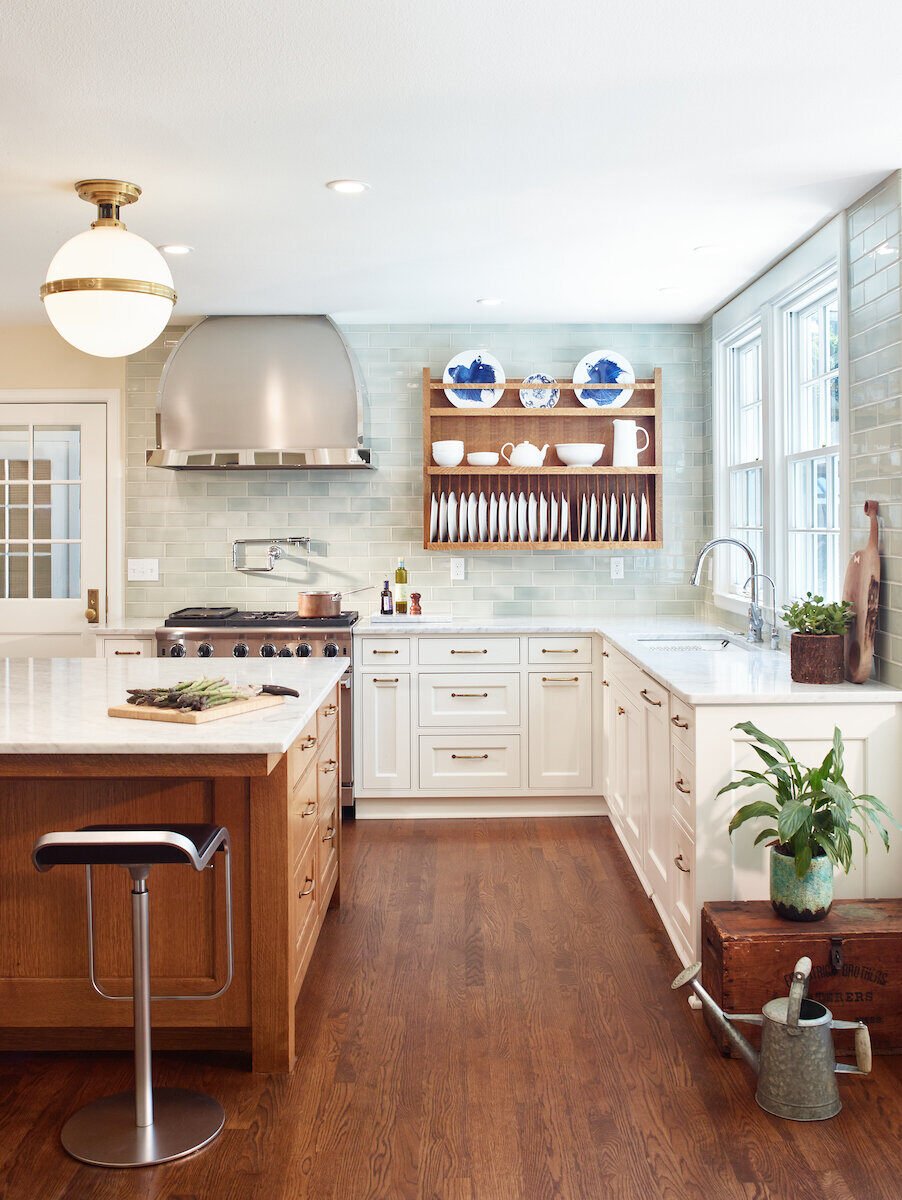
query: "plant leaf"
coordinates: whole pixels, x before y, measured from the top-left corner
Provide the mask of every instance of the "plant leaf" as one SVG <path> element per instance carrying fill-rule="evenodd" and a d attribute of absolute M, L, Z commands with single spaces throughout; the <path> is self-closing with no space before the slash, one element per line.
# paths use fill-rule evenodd
<path fill-rule="evenodd" d="M 781 841 L 785 843 L 790 842 L 799 831 L 811 822 L 811 811 L 808 805 L 799 800 L 791 800 L 780 810 L 778 818 L 778 830 Z"/>
<path fill-rule="evenodd" d="M 757 845 L 769 837 L 779 838 L 778 830 L 774 827 L 767 827 L 758 834 L 754 840 L 753 845 Z"/>
<path fill-rule="evenodd" d="M 751 819 L 764 816 L 774 818 L 778 817 L 778 810 L 772 803 L 765 801 L 756 801 L 741 807 L 734 813 L 727 830 L 731 834 L 744 823 Z"/>
<path fill-rule="evenodd" d="M 763 785 L 776 792 L 778 790 L 776 785 L 763 774 L 749 771 L 744 778 L 732 781 L 720 789 L 716 795 L 720 795 L 739 788 Z"/>
<path fill-rule="evenodd" d="M 802 878 L 810 867 L 812 859 L 812 851 L 810 843 L 807 838 L 800 845 L 794 845 L 795 869 L 798 878 Z"/>

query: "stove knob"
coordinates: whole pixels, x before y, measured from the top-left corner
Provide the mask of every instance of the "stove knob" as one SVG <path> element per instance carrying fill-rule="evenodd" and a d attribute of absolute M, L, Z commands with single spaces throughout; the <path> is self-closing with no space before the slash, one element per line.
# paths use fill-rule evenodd
<path fill-rule="evenodd" d="M 271 642 L 266 642 L 261 647 L 260 652 L 261 656 L 269 658 L 276 655 L 276 647 Z"/>
<path fill-rule="evenodd" d="M 333 642 L 327 642 L 323 648 L 323 655 L 330 658 L 338 656 L 339 652 L 338 646 Z"/>
<path fill-rule="evenodd" d="M 171 646 L 169 653 L 171 657 L 178 658 L 184 657 L 186 654 L 186 650 L 183 644 L 178 643 Z"/>
<path fill-rule="evenodd" d="M 288 658 L 293 657 L 291 648 L 286 646 L 282 648 L 278 651 L 278 657 Z"/>
<path fill-rule="evenodd" d="M 239 642 L 234 645 L 232 653 L 234 657 L 242 658 L 248 656 L 249 651 L 248 644 L 241 642 Z"/>
<path fill-rule="evenodd" d="M 212 644 L 208 642 L 203 642 L 198 646 L 197 655 L 205 658 L 213 656 L 214 652 L 214 648 Z"/>
<path fill-rule="evenodd" d="M 305 658 L 311 656 L 312 652 L 312 646 L 308 643 L 302 643 L 297 646 L 296 653 L 297 657 Z"/>

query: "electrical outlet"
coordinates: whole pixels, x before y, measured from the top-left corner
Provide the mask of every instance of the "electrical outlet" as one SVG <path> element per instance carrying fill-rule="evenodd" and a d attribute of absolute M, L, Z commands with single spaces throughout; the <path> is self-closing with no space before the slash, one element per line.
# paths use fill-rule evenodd
<path fill-rule="evenodd" d="M 610 574 L 612 580 L 622 580 L 624 577 L 624 559 L 621 557 L 612 557 L 610 561 Z"/>
<path fill-rule="evenodd" d="M 129 558 L 127 562 L 127 578 L 129 582 L 159 582 L 159 560 L 154 558 L 144 559 L 135 559 Z"/>
<path fill-rule="evenodd" d="M 450 560 L 450 578 L 452 582 L 457 581 L 463 581 L 465 578 L 465 559 L 458 557 L 452 557 Z"/>

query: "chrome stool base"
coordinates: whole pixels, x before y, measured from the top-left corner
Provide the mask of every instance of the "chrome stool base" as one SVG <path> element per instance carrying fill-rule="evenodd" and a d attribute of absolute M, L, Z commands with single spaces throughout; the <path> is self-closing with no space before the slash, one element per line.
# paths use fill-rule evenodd
<path fill-rule="evenodd" d="M 63 1127 L 61 1138 L 65 1150 L 75 1158 L 93 1165 L 118 1168 L 148 1166 L 176 1160 L 200 1150 L 217 1137 L 224 1125 L 224 1111 L 218 1102 L 207 1095 L 183 1089 L 155 1088 L 153 1092 L 154 1123 L 143 1128 L 135 1125 L 135 1092 L 126 1092 L 98 1099 L 76 1112 Z"/>

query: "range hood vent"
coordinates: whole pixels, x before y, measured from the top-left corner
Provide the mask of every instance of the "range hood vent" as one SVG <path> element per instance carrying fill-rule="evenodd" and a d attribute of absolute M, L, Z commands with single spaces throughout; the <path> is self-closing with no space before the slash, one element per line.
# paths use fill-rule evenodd
<path fill-rule="evenodd" d="M 327 315 L 275 316 L 219 316 L 203 318 L 190 328 L 177 343 L 164 366 L 157 397 L 157 449 L 147 453 L 148 465 L 180 470 L 365 469 L 371 468 L 371 452 L 362 445 L 363 378 L 339 329 Z"/>

